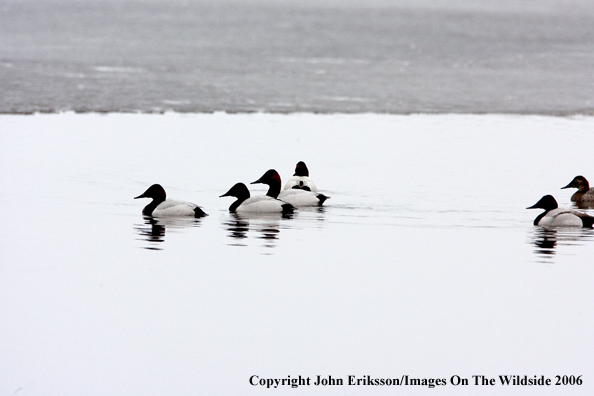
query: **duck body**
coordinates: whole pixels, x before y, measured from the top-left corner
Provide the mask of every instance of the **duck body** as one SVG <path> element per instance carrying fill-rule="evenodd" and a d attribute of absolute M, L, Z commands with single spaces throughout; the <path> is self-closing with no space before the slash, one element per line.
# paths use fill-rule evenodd
<path fill-rule="evenodd" d="M 526 209 L 540 208 L 546 210 L 538 216 L 537 216 L 533 223 L 535 226 L 548 227 L 585 227 L 592 228 L 594 222 L 594 218 L 583 212 L 567 209 L 558 208 L 558 204 L 552 195 L 548 195 L 543 197 L 534 205 Z"/>
<path fill-rule="evenodd" d="M 202 217 L 206 215 L 198 205 L 188 202 L 176 200 L 166 200 L 158 205 L 153 211 L 152 214 L 146 214 L 155 217 Z"/>
<path fill-rule="evenodd" d="M 199 218 L 207 215 L 198 205 L 188 202 L 176 200 L 166 199 L 166 193 L 162 186 L 158 184 L 154 184 L 147 189 L 144 193 L 134 198 L 134 199 L 145 198 L 152 198 L 153 200 L 143 209 L 142 214 L 146 216 L 161 217 L 192 217 Z"/>
<path fill-rule="evenodd" d="M 266 196 L 258 196 L 254 197 L 251 197 L 240 204 L 235 210 L 238 213 L 289 213 L 293 211 L 292 205 L 286 202 Z"/>
<path fill-rule="evenodd" d="M 572 211 L 566 209 L 559 208 L 543 213 L 543 215 L 538 221 L 535 219 L 534 225 L 545 227 L 584 227 L 582 219 L 574 214 Z"/>
<path fill-rule="evenodd" d="M 259 179 L 250 184 L 253 184 L 261 183 L 269 185 L 269 189 L 266 195 L 272 198 L 279 199 L 292 205 L 297 208 L 301 207 L 316 206 L 321 206 L 329 197 L 319 193 L 298 189 L 288 189 L 281 191 L 281 181 L 280 176 L 276 170 L 270 169 Z"/>
<path fill-rule="evenodd" d="M 573 194 L 571 198 L 571 202 L 589 202 L 594 203 L 594 188 L 589 188 L 589 183 L 585 177 L 579 175 L 574 178 L 570 183 L 561 189 L 573 188 L 577 188 L 579 190 Z"/>
<path fill-rule="evenodd" d="M 278 198 L 283 201 L 289 203 L 298 208 L 300 207 L 321 206 L 328 197 L 322 194 L 301 189 L 287 189 L 289 190 L 284 190 L 279 193 Z"/>
<path fill-rule="evenodd" d="M 306 165 L 303 161 L 297 163 L 293 177 L 289 179 L 285 185 L 284 190 L 299 189 L 316 193 L 318 190 L 315 184 L 311 178 L 310 180 L 308 169 Z"/>
<path fill-rule="evenodd" d="M 262 196 L 250 197 L 250 193 L 244 183 L 237 183 L 226 193 L 219 197 L 232 196 L 238 198 L 229 208 L 229 212 L 246 213 L 281 213 L 286 214 L 293 213 L 295 207 L 289 203 L 267 196 Z"/>

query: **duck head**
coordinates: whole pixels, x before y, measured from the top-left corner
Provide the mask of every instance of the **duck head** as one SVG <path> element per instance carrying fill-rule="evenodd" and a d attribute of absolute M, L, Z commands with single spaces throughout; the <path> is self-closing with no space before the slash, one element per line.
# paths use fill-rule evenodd
<path fill-rule="evenodd" d="M 224 194 L 219 197 L 225 197 L 230 196 L 235 197 L 243 201 L 249 198 L 250 198 L 250 193 L 248 189 L 244 183 L 236 183 L 231 189 Z"/>
<path fill-rule="evenodd" d="M 166 193 L 163 187 L 159 184 L 154 184 L 148 188 L 144 193 L 136 197 L 134 197 L 134 199 L 145 198 L 151 198 L 158 201 L 162 201 L 161 202 L 166 200 Z"/>
<path fill-rule="evenodd" d="M 537 203 L 530 207 L 525 208 L 528 209 L 534 209 L 539 208 L 548 211 L 558 208 L 558 204 L 554 197 L 551 195 L 546 195 L 541 198 Z"/>
<path fill-rule="evenodd" d="M 269 185 L 269 189 L 266 195 L 271 196 L 269 197 L 277 198 L 281 190 L 281 180 L 280 176 L 276 170 L 270 169 L 261 177 L 257 180 L 250 184 L 256 184 L 260 183 Z"/>
<path fill-rule="evenodd" d="M 589 182 L 583 176 L 579 175 L 578 175 L 567 185 L 566 186 L 561 188 L 562 189 L 573 188 L 577 188 L 579 192 L 584 192 L 588 191 L 589 187 Z"/>
<path fill-rule="evenodd" d="M 248 189 L 244 183 L 236 183 L 229 191 L 219 197 L 225 197 L 230 196 L 238 198 L 229 208 L 229 212 L 235 212 L 240 205 L 246 200 L 250 197 L 250 193 Z"/>
<path fill-rule="evenodd" d="M 306 165 L 303 161 L 299 161 L 296 165 L 295 172 L 293 176 L 308 177 L 309 177 L 309 173 L 308 169 Z"/>

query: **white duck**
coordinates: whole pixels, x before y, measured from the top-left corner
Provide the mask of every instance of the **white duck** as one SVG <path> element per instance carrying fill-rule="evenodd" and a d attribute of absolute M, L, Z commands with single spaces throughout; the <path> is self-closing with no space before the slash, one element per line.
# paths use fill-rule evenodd
<path fill-rule="evenodd" d="M 534 205 L 526 209 L 540 208 L 546 210 L 534 219 L 534 225 L 545 227 L 587 227 L 591 228 L 594 223 L 594 217 L 588 215 L 588 214 L 570 209 L 560 209 L 554 197 L 550 195 L 545 195 Z"/>
<path fill-rule="evenodd" d="M 313 180 L 309 178 L 309 171 L 306 165 L 302 160 L 296 164 L 295 172 L 292 178 L 289 179 L 284 188 L 284 190 L 296 189 L 300 189 L 313 192 L 319 192 Z"/>
<path fill-rule="evenodd" d="M 251 183 L 252 184 L 260 183 L 269 185 L 269 189 L 266 195 L 270 197 L 279 199 L 283 201 L 291 204 L 297 208 L 301 207 L 316 206 L 322 206 L 326 199 L 330 198 L 320 193 L 308 191 L 300 189 L 290 189 L 281 191 L 281 180 L 280 176 L 276 170 L 270 169 L 259 179 Z"/>
<path fill-rule="evenodd" d="M 142 213 L 147 216 L 160 217 L 194 217 L 199 218 L 207 215 L 200 207 L 195 204 L 183 201 L 166 199 L 166 193 L 163 187 L 158 184 L 153 184 L 142 194 L 133 199 L 146 198 L 152 198 L 153 200 L 143 209 Z"/>
<path fill-rule="evenodd" d="M 238 198 L 229 208 L 229 212 L 246 213 L 279 213 L 288 214 L 293 213 L 294 209 L 293 205 L 269 196 L 262 196 L 250 197 L 250 192 L 244 183 L 236 183 L 229 191 L 219 197 L 232 196 Z"/>

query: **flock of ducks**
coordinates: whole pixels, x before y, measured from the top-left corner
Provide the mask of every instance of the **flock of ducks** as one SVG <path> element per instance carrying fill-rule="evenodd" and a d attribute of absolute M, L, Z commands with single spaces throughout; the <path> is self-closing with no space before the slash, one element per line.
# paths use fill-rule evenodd
<path fill-rule="evenodd" d="M 289 214 L 294 212 L 296 208 L 315 206 L 321 206 L 329 197 L 318 192 L 316 185 L 309 177 L 309 171 L 304 161 L 299 161 L 296 166 L 294 174 L 281 191 L 281 178 L 276 170 L 271 169 L 251 184 L 266 184 L 269 188 L 266 195 L 251 197 L 250 192 L 244 183 L 237 183 L 220 197 L 235 197 L 236 199 L 229 208 L 229 212 L 246 213 L 278 213 Z M 558 203 L 552 195 L 546 195 L 535 204 L 526 209 L 534 209 L 539 208 L 545 210 L 534 221 L 534 225 L 545 227 L 594 227 L 594 217 L 583 212 L 572 209 L 563 209 L 558 207 Z M 152 200 L 142 211 L 143 215 L 157 217 L 170 217 L 189 216 L 199 218 L 207 215 L 199 206 L 188 202 L 167 199 L 165 191 L 161 185 L 153 184 L 144 193 L 134 198 L 152 198 Z M 577 176 L 562 189 L 573 188 L 579 189 L 572 195 L 571 200 L 580 206 L 594 207 L 594 188 L 590 188 L 587 180 L 582 176 Z"/>
<path fill-rule="evenodd" d="M 288 214 L 293 213 L 296 208 L 315 206 L 321 206 L 329 197 L 318 192 L 316 185 L 309 177 L 309 171 L 304 161 L 299 161 L 296 166 L 294 175 L 287 183 L 281 192 L 281 178 L 277 171 L 273 169 L 268 170 L 263 176 L 250 184 L 265 184 L 269 186 L 267 194 L 263 196 L 257 196 L 251 197 L 247 186 L 243 183 L 237 183 L 228 191 L 219 197 L 226 197 L 231 196 L 238 199 L 229 207 L 229 212 L 248 213 L 279 213 Z M 188 202 L 167 199 L 165 191 L 161 185 L 153 184 L 144 193 L 134 198 L 152 198 L 151 202 L 142 211 L 143 215 L 157 217 L 174 217 L 187 216 L 199 218 L 207 215 L 199 206 Z"/>
<path fill-rule="evenodd" d="M 546 195 L 535 204 L 526 209 L 532 209 L 538 208 L 546 210 L 534 219 L 534 225 L 545 227 L 564 227 L 568 226 L 593 228 L 594 218 L 583 212 L 571 209 L 567 209 L 559 208 L 556 199 L 551 195 Z M 588 181 L 581 175 L 575 177 L 570 183 L 560 189 L 575 188 L 579 190 L 571 196 L 571 201 L 581 206 L 590 207 L 594 207 L 594 188 L 590 188 Z"/>

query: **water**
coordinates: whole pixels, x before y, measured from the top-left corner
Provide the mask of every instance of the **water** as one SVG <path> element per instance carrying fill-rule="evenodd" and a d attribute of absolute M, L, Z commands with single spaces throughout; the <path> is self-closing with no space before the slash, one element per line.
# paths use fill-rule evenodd
<path fill-rule="evenodd" d="M 0 388 L 4 394 L 224 394 L 337 394 L 354 393 L 393 394 L 393 387 L 335 386 L 268 389 L 248 384 L 252 375 L 268 378 L 307 376 L 394 378 L 446 378 L 449 385 L 430 390 L 441 394 L 592 394 L 592 324 L 594 233 L 590 230 L 543 230 L 531 224 L 538 212 L 525 209 L 550 192 L 566 207 L 573 191 L 559 190 L 577 174 L 594 175 L 577 148 L 593 146 L 594 118 L 502 115 L 456 115 L 172 114 L 65 114 L 0 116 L 0 215 L 3 220 L 0 274 Z M 290 220 L 274 216 L 239 218 L 226 211 L 233 199 L 218 197 L 237 181 L 252 182 L 273 166 L 286 181 L 298 160 L 305 160 L 318 187 L 331 198 L 322 210 L 301 210 Z M 202 219 L 147 222 L 140 213 L 145 202 L 132 199 L 155 182 L 163 184 L 170 197 L 196 202 L 210 215 Z M 477 373 L 495 378 L 500 375 L 583 375 L 582 386 L 518 387 L 454 387 L 449 381 L 454 374 L 469 379 Z M 405 387 L 406 394 L 424 394 L 427 387 Z M 252 194 L 265 194 L 263 186 L 252 185 Z"/>
<path fill-rule="evenodd" d="M 594 6 L 590 1 L 525 0 L 521 1 L 349 1 L 253 1 L 64 0 L 60 1 L 4 0 L 0 6 L 0 113 L 54 112 L 68 110 L 80 112 L 158 112 L 172 110 L 181 112 L 248 111 L 340 113 L 451 113 L 593 114 Z"/>

